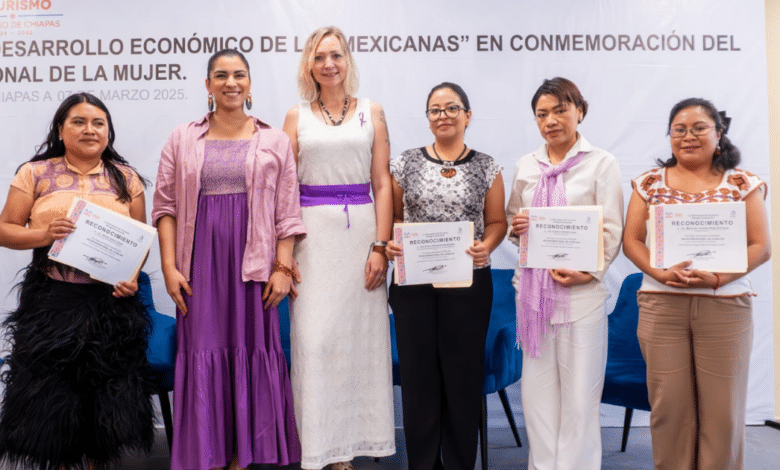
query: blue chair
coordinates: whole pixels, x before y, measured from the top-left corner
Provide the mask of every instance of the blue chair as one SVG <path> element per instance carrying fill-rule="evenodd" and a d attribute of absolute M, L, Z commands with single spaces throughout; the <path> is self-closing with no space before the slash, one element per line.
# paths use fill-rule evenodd
<path fill-rule="evenodd" d="M 601 402 L 626 408 L 621 450 L 625 452 L 633 411 L 635 409 L 650 411 L 646 378 L 646 365 L 642 355 L 637 337 L 638 309 L 636 293 L 642 282 L 642 272 L 629 275 L 623 282 L 615 307 L 608 319 L 608 355 L 604 387 Z"/>
<path fill-rule="evenodd" d="M 516 346 L 516 319 L 515 290 L 511 282 L 515 270 L 509 269 L 493 269 L 491 273 L 493 285 L 493 299 L 490 322 L 486 339 L 480 438 L 482 468 L 486 470 L 488 466 L 487 421 L 487 403 L 486 396 L 491 393 L 498 393 L 518 447 L 522 445 L 514 418 L 506 393 L 505 388 L 519 380 L 522 372 L 522 353 Z"/>
<path fill-rule="evenodd" d="M 151 284 L 149 277 L 145 272 L 140 272 L 138 280 L 138 298 L 146 308 L 152 323 L 152 329 L 148 338 L 147 359 L 150 365 L 152 378 L 156 386 L 168 443 L 170 448 L 172 444 L 172 418 L 171 407 L 168 392 L 173 390 L 174 376 L 174 367 L 176 351 L 176 319 L 158 312 L 154 306 Z"/>

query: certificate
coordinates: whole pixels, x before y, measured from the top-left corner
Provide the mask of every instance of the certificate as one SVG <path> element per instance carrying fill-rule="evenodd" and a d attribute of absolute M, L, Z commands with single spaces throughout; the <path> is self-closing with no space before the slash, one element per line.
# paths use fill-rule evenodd
<path fill-rule="evenodd" d="M 75 198 L 67 215 L 75 223 L 76 229 L 63 239 L 56 240 L 49 252 L 49 258 L 87 273 L 94 279 L 113 285 L 120 281 L 130 281 L 138 274 L 154 239 L 156 229 L 133 219 L 80 198 Z"/>
<path fill-rule="evenodd" d="M 744 201 L 723 203 L 700 203 L 661 205 L 650 206 L 650 216 L 648 220 L 648 233 L 652 266 L 658 268 L 668 268 L 686 260 L 693 261 L 689 268 L 718 272 L 726 272 L 742 273 L 747 271 L 747 250 L 746 213 Z"/>
<path fill-rule="evenodd" d="M 560 207 L 536 207 L 524 209 L 529 217 L 528 231 L 519 238 L 519 266 L 526 268 L 538 268 L 549 269 L 562 268 L 580 271 L 593 272 L 604 270 L 603 219 L 601 206 L 564 206 Z"/>
<path fill-rule="evenodd" d="M 465 221 L 461 222 L 415 223 L 394 224 L 394 242 L 402 247 L 404 256 L 396 257 L 394 281 L 399 285 L 434 284 L 434 287 L 468 287 L 472 284 L 473 270 L 473 258 L 466 252 L 473 242 L 473 222 Z"/>

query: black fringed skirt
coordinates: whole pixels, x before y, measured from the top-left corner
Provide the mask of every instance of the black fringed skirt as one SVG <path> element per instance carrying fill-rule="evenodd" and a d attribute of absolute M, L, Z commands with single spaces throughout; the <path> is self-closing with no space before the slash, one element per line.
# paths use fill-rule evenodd
<path fill-rule="evenodd" d="M 98 468 L 110 467 L 129 451 L 149 451 L 153 441 L 153 407 L 150 399 L 155 387 L 150 380 L 146 355 L 147 335 L 150 323 L 144 309 L 136 297 L 116 298 L 112 296 L 113 287 L 105 284 L 77 284 L 53 280 L 38 270 L 29 269 L 21 287 L 19 308 L 6 319 L 5 324 L 12 349 L 7 368 L 2 376 L 6 389 L 0 413 L 0 463 L 9 467 L 46 470 L 84 469 L 89 461 Z"/>

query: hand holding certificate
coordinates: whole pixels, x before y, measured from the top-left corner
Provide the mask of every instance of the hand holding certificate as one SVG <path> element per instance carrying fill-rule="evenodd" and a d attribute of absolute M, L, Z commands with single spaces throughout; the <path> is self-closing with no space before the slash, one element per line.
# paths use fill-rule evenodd
<path fill-rule="evenodd" d="M 691 260 L 689 268 L 724 273 L 742 273 L 747 271 L 747 240 L 745 202 L 738 202 L 655 205 L 650 207 L 648 225 L 648 232 L 652 267 L 666 269 L 684 261 Z"/>
<path fill-rule="evenodd" d="M 130 281 L 138 274 L 152 244 L 156 230 L 152 227 L 120 214 L 79 198 L 75 198 L 67 216 L 75 223 L 76 229 L 65 238 L 56 241 L 49 252 L 49 258 L 85 272 L 95 279 L 113 285 L 121 281 Z"/>
<path fill-rule="evenodd" d="M 594 272 L 604 268 L 603 221 L 601 206 L 565 206 L 561 207 L 534 207 L 523 210 L 528 213 L 529 221 L 528 230 L 519 238 L 519 263 L 520 267 L 551 269 L 563 268 L 577 271 Z"/>
<path fill-rule="evenodd" d="M 435 287 L 469 287 L 472 281 L 473 269 L 473 259 L 466 252 L 473 242 L 473 222 L 414 223 L 394 224 L 394 242 L 403 247 L 403 256 L 395 258 L 395 282 L 399 285 L 434 284 Z"/>

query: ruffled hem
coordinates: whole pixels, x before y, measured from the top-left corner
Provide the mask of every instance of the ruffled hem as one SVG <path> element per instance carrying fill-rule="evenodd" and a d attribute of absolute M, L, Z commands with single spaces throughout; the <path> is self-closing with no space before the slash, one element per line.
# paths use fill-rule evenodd
<path fill-rule="evenodd" d="M 285 357 L 281 350 L 269 353 L 261 349 L 252 350 L 250 355 L 245 348 L 208 350 L 178 353 L 176 362 L 175 418 L 179 434 L 174 437 L 171 469 L 176 470 L 202 470 L 227 466 L 236 456 L 240 466 L 246 468 L 250 463 L 285 465 L 300 461 L 301 449 L 294 418 L 292 396 Z"/>

